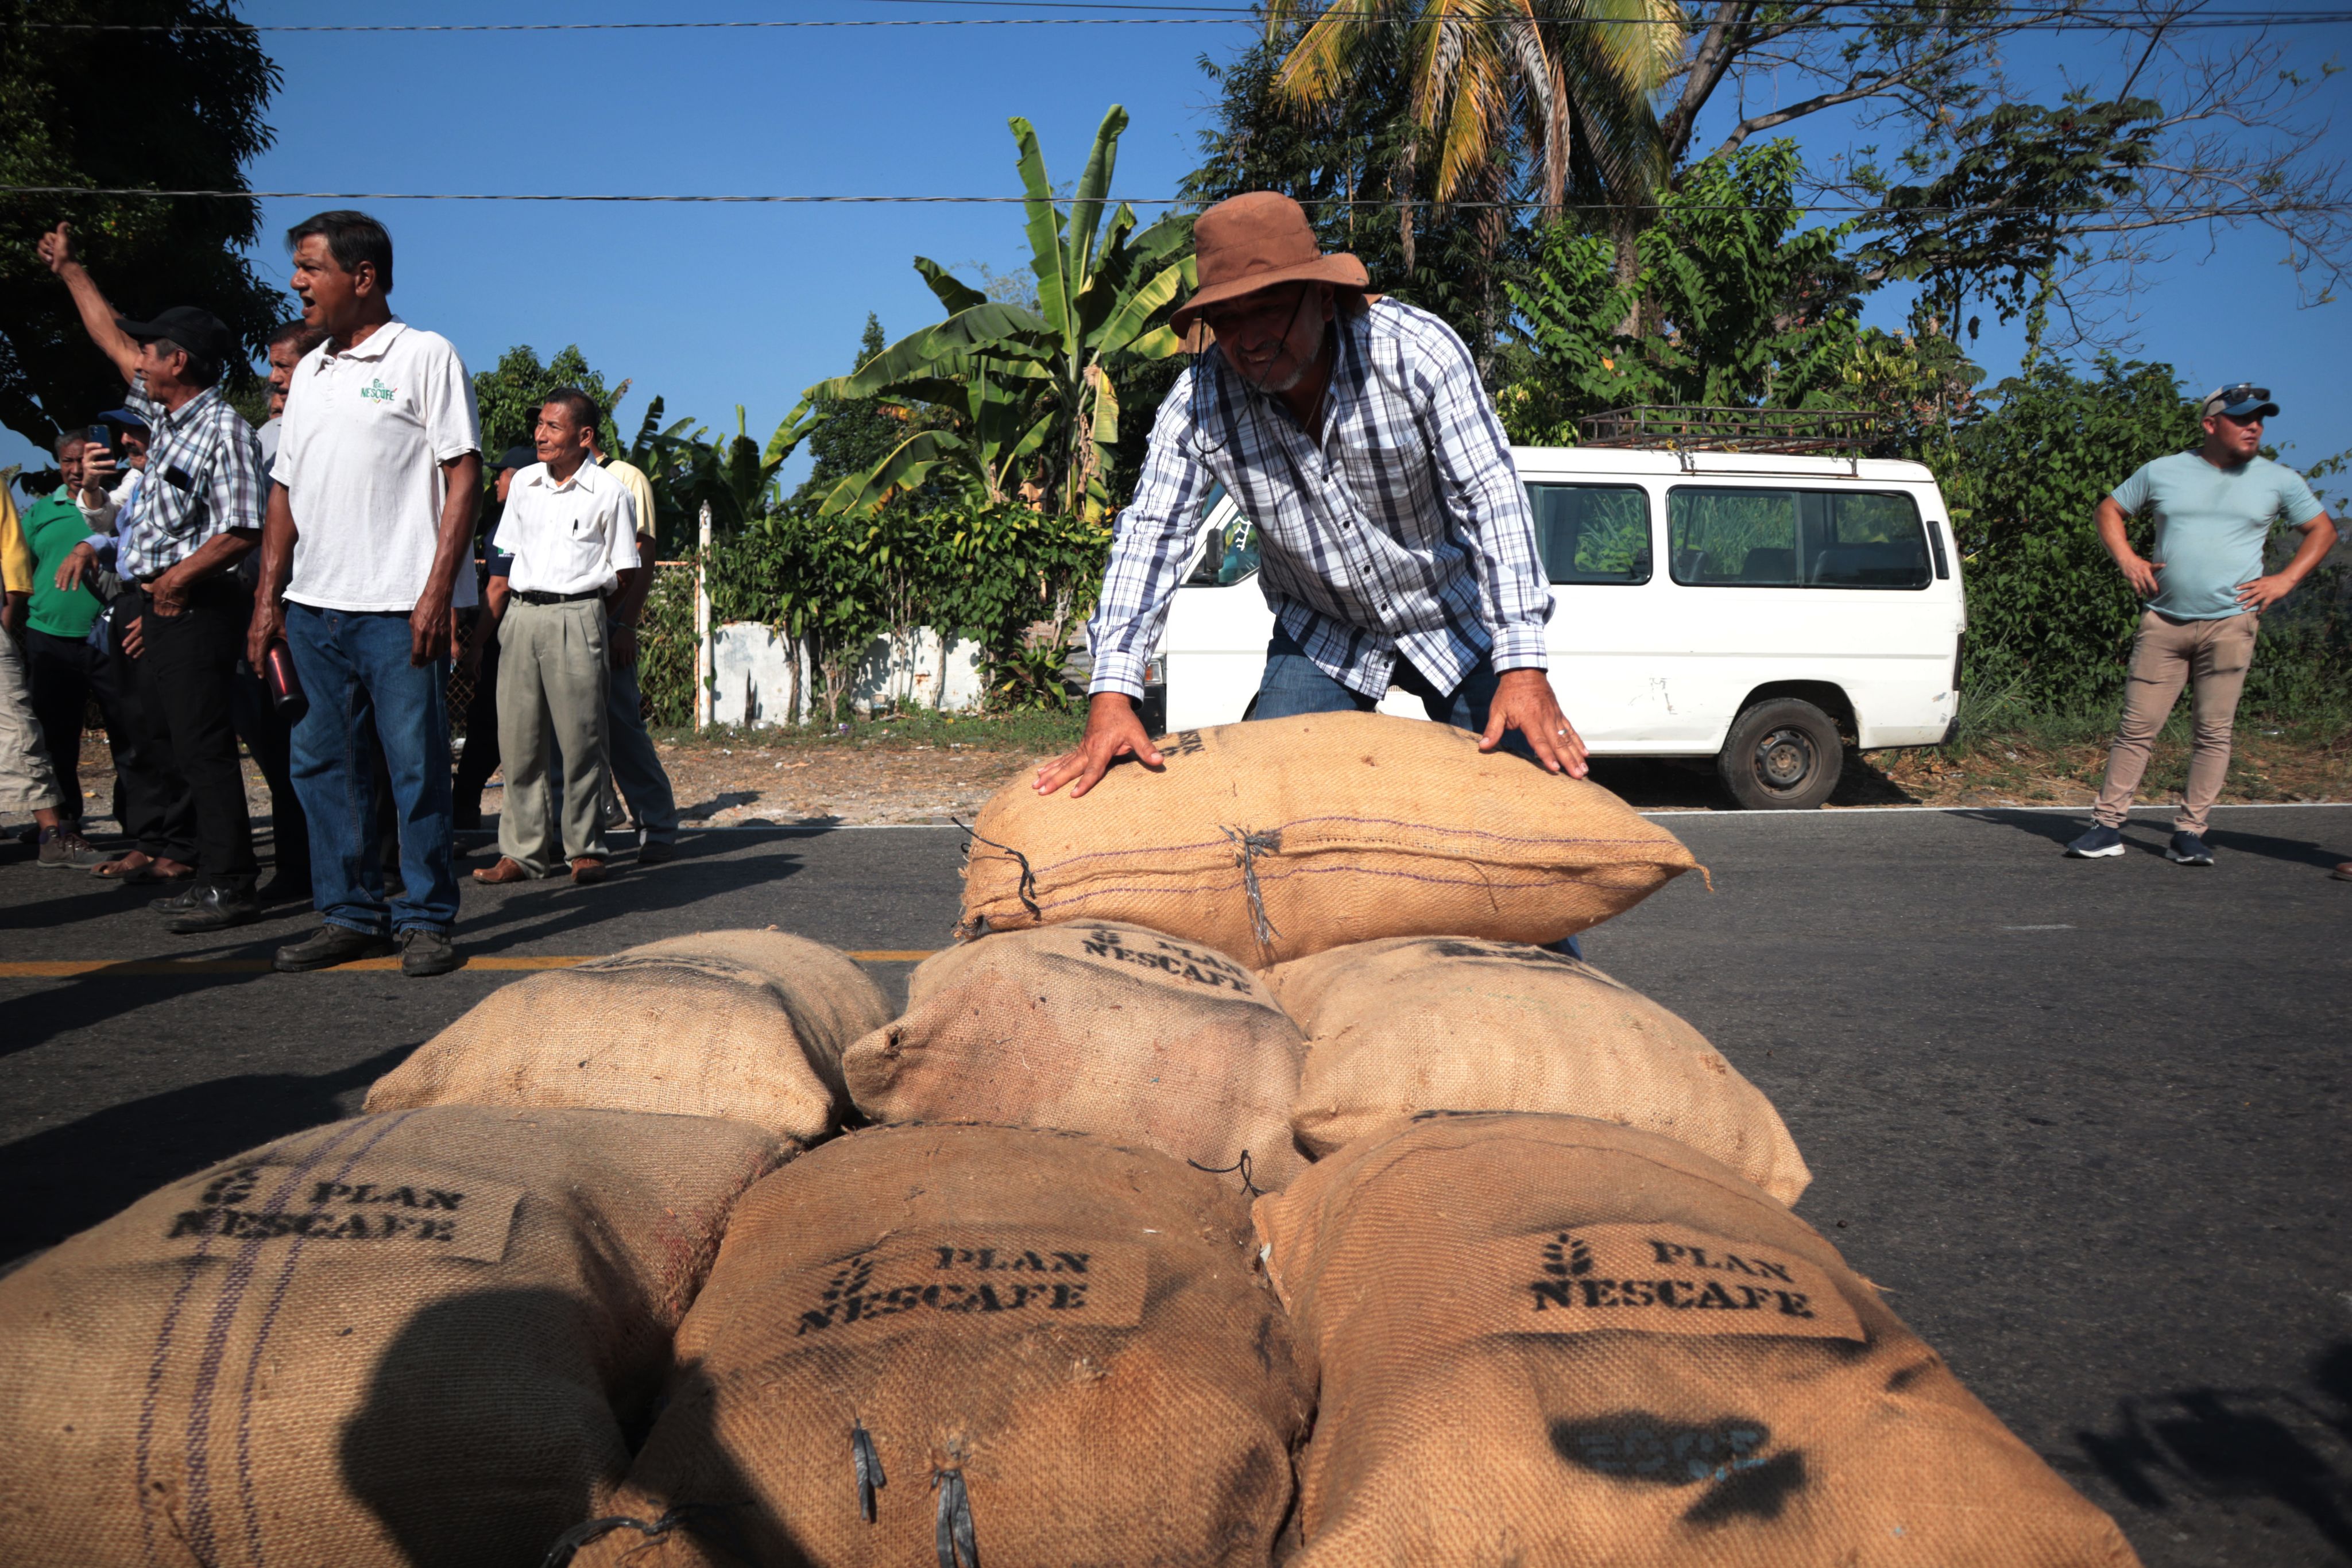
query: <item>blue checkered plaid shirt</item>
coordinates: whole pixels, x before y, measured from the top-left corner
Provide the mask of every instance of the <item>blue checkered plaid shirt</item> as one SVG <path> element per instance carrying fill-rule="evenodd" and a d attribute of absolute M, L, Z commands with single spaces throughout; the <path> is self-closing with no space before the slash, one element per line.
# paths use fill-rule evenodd
<path fill-rule="evenodd" d="M 1438 318 L 1389 298 L 1337 320 L 1338 347 L 1319 445 L 1276 401 L 1248 386 L 1213 348 L 1179 379 L 1160 409 L 1134 498 L 1118 521 L 1101 599 L 1089 628 L 1094 691 L 1143 695 L 1143 674 L 1199 532 L 1211 484 L 1220 482 L 1258 529 L 1262 588 L 1281 625 L 1334 680 L 1375 700 L 1386 693 L 1400 653 L 1440 690 L 1452 690 L 1490 652 L 1496 671 L 1547 667 L 1543 631 L 1553 607 L 1525 492 L 1466 345 Z"/>
<path fill-rule="evenodd" d="M 265 495 L 257 439 L 248 423 L 228 405 L 218 387 L 207 388 L 174 413 L 148 397 L 142 377 L 134 382 L 124 404 L 150 426 L 150 444 L 146 474 L 116 525 L 121 574 L 142 581 L 175 565 L 215 536 L 233 529 L 259 530 L 263 526 Z"/>

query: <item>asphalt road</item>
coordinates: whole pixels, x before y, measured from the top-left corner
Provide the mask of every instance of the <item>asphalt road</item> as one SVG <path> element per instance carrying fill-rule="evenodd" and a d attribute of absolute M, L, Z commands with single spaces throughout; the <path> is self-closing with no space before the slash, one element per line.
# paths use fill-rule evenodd
<path fill-rule="evenodd" d="M 1671 821 L 1715 872 L 1714 894 L 1691 876 L 1586 938 L 1592 960 L 1686 1015 L 1778 1103 L 1818 1178 L 1800 1207 L 2016 1432 L 2121 1521 L 2148 1564 L 2336 1564 L 2352 1562 L 2352 887 L 2324 873 L 2352 852 L 2352 807 L 2221 810 L 2213 869 L 2179 869 L 2161 860 L 2162 817 L 2142 813 L 2124 859 L 2074 863 L 2058 856 L 2074 818 L 2026 811 L 1681 815 Z M 10 1260 L 105 1217 L 163 1181 L 276 1134 L 353 1111 L 370 1082 L 438 1028 L 536 956 L 593 954 L 691 929 L 773 925 L 863 952 L 929 949 L 944 943 L 954 911 L 961 835 L 950 829 L 690 835 L 682 859 L 592 888 L 467 889 L 459 942 L 476 966 L 434 981 L 379 970 L 282 977 L 252 968 L 30 977 L 28 964 L 257 959 L 310 923 L 290 915 L 226 944 L 170 937 L 136 895 L 0 851 L 0 1251 Z M 909 965 L 872 966 L 897 990 Z"/>

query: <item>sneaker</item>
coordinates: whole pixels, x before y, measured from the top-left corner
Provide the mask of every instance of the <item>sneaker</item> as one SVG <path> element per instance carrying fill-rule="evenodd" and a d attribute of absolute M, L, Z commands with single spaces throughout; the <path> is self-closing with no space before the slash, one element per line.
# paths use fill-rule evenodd
<path fill-rule="evenodd" d="M 2126 852 L 2126 845 L 2118 829 L 2095 824 L 2091 829 L 2066 846 L 2065 854 L 2072 858 L 2103 858 L 2120 855 Z"/>
<path fill-rule="evenodd" d="M 2213 854 L 2199 834 L 2183 831 L 2172 835 L 2166 852 L 2169 861 L 2185 865 L 2210 865 L 2215 862 Z"/>
<path fill-rule="evenodd" d="M 38 830 L 37 864 L 46 867 L 70 867 L 89 869 L 109 862 L 110 854 L 90 845 L 76 828 L 62 826 L 54 830 Z"/>
<path fill-rule="evenodd" d="M 402 973 L 410 977 L 438 976 L 453 971 L 459 967 L 459 958 L 447 935 L 431 928 L 413 927 L 401 933 Z"/>
<path fill-rule="evenodd" d="M 328 923 L 308 938 L 278 947 L 273 956 L 273 968 L 285 973 L 306 972 L 361 958 L 388 956 L 395 948 L 389 937 Z"/>
<path fill-rule="evenodd" d="M 655 841 L 647 840 L 639 845 L 636 859 L 638 865 L 652 865 L 667 863 L 677 859 L 677 850 L 674 841 Z"/>
<path fill-rule="evenodd" d="M 251 892 L 210 885 L 193 889 L 188 910 L 168 923 L 167 930 L 178 935 L 194 935 L 220 931 L 251 923 L 260 918 L 261 906 Z"/>

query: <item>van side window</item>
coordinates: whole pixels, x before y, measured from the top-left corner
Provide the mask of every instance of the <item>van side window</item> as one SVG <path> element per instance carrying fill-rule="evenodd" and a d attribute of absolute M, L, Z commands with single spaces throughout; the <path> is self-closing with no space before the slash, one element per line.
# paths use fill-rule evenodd
<path fill-rule="evenodd" d="M 1641 584 L 1652 578 L 1651 522 L 1647 492 L 1639 486 L 1532 483 L 1526 486 L 1536 529 L 1538 556 L 1552 584 Z"/>
<path fill-rule="evenodd" d="M 1919 590 L 1931 580 L 1927 538 L 1916 504 L 1908 494 L 1728 486 L 1676 486 L 1669 492 L 1667 511 L 1671 571 L 1675 582 L 1698 586 Z"/>

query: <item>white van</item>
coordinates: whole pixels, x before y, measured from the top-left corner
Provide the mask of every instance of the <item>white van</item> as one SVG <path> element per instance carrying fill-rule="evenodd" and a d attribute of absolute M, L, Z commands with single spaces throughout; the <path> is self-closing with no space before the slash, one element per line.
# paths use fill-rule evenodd
<path fill-rule="evenodd" d="M 1734 800 L 1748 808 L 1819 807 L 1838 783 L 1845 743 L 1869 749 L 1942 744 L 1955 728 L 1965 604 L 1947 507 L 1929 470 L 1914 463 L 1849 457 L 1591 447 L 1514 449 L 1556 601 L 1548 633 L 1552 681 L 1569 717 L 1596 756 L 1711 757 Z M 1202 551 L 1176 597 L 1145 708 L 1170 732 L 1244 719 L 1259 685 L 1273 620 L 1258 581 L 1255 528 L 1220 490 L 1207 508 Z M 1381 711 L 1423 717 L 1419 700 L 1393 688 Z"/>

